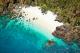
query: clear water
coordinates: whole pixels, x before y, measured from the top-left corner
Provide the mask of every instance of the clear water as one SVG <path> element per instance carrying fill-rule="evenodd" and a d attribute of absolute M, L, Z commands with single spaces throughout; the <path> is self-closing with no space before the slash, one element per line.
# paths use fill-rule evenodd
<path fill-rule="evenodd" d="M 50 39 L 45 36 L 46 35 L 50 35 L 51 37 L 51 34 L 47 32 L 44 32 L 46 31 L 37 26 L 35 26 L 31 23 L 24 20 L 25 19 L 20 19 L 20 17 L 18 18 L 13 19 L 9 19 L 9 17 L 5 15 L 6 16 L 0 16 L 0 53 L 77 53 L 75 52 L 79 53 L 79 51 L 75 50 L 78 48 L 76 44 L 74 45 L 69 45 L 67 44 L 62 40 L 58 38 L 54 37 L 53 38 L 52 40 L 54 41 L 54 45 L 49 47 L 47 47 L 45 46 L 47 41 Z"/>

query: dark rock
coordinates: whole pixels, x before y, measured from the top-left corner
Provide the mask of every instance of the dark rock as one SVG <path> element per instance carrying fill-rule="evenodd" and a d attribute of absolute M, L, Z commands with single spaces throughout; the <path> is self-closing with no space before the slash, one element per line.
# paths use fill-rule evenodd
<path fill-rule="evenodd" d="M 50 46 L 54 45 L 54 41 L 50 40 L 48 40 L 46 44 L 47 47 Z"/>
<path fill-rule="evenodd" d="M 53 35 L 64 40 L 65 41 L 71 43 L 72 42 L 76 42 L 74 41 L 80 42 L 80 27 L 73 27 L 69 25 L 64 25 L 56 27 L 56 30 L 53 32 L 52 33 Z"/>

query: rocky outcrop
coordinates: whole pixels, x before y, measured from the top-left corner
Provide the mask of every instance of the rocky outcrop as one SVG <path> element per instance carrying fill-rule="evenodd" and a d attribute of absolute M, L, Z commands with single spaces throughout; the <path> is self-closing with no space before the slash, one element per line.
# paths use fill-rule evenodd
<path fill-rule="evenodd" d="M 80 44 L 80 26 L 73 27 L 70 25 L 62 25 L 64 26 L 59 26 L 55 28 L 57 29 L 53 32 L 51 33 L 55 36 L 61 38 L 70 43 L 72 42 L 76 42 Z"/>
<path fill-rule="evenodd" d="M 6 13 L 11 11 L 15 6 L 15 5 L 20 4 L 21 6 L 24 2 L 24 0 L 0 0 L 0 14 L 6 14 Z"/>
<path fill-rule="evenodd" d="M 54 41 L 50 40 L 48 40 L 45 46 L 48 47 L 54 45 Z"/>
<path fill-rule="evenodd" d="M 13 7 L 14 9 L 16 5 L 29 5 L 27 6 L 32 5 L 36 4 L 35 3 L 35 0 L 0 0 L 0 14 L 7 14 L 7 13 L 12 11 Z"/>

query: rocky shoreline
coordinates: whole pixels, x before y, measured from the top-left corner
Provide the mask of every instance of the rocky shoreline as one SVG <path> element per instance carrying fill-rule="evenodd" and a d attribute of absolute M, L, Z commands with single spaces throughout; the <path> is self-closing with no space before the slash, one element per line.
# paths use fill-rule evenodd
<path fill-rule="evenodd" d="M 7 13 L 12 11 L 15 7 L 17 5 L 23 5 L 21 4 L 22 0 L 0 0 L 0 15 L 3 14 L 7 14 Z"/>
<path fill-rule="evenodd" d="M 71 25 L 67 24 L 64 25 L 56 27 L 56 30 L 53 32 L 52 33 L 53 35 L 64 40 L 65 41 L 69 43 L 74 42 L 78 44 L 79 46 L 80 42 L 80 26 L 72 27 Z"/>

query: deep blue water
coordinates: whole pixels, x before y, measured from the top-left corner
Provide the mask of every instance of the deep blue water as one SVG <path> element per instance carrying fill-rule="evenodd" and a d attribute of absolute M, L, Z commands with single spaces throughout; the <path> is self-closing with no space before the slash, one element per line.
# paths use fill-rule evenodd
<path fill-rule="evenodd" d="M 45 30 L 42 30 L 36 26 L 35 26 L 30 23 L 26 21 L 24 21 L 24 19 L 17 18 L 13 19 L 11 19 L 7 16 L 0 16 L 0 53 L 80 53 L 77 49 L 78 49 L 77 45 L 76 44 L 70 45 L 66 44 L 63 40 L 60 39 L 55 37 L 52 39 L 55 43 L 55 44 L 49 47 L 46 47 L 45 45 L 48 40 L 50 40 L 44 35 L 50 35 L 51 37 L 51 34 L 45 32 Z"/>

